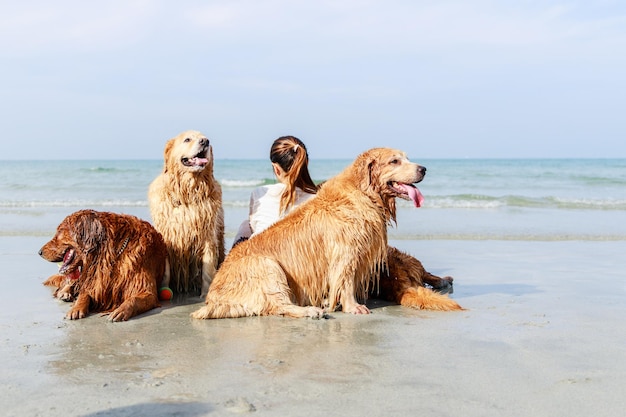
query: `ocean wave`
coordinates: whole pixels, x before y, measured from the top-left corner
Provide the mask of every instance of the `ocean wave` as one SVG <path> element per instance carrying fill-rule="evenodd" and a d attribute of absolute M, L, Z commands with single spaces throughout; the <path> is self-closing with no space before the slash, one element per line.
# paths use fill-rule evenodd
<path fill-rule="evenodd" d="M 126 169 L 121 169 L 113 167 L 89 167 L 87 168 L 83 168 L 79 169 L 79 171 L 86 172 L 100 172 L 104 173 L 121 172 L 127 172 L 130 170 Z"/>
<path fill-rule="evenodd" d="M 222 205 L 226 208 L 230 207 L 234 208 L 249 207 L 250 202 L 248 201 L 250 200 L 224 200 Z"/>
<path fill-rule="evenodd" d="M 252 188 L 261 186 L 275 183 L 275 180 L 265 179 L 236 180 L 226 179 L 222 179 L 218 181 L 222 187 L 227 188 Z"/>
<path fill-rule="evenodd" d="M 556 208 L 571 209 L 589 209 L 612 210 L 626 210 L 626 200 L 611 199 L 607 200 L 581 199 L 567 199 L 555 197 L 550 199 Z"/>
<path fill-rule="evenodd" d="M 83 167 L 80 167 L 76 169 L 78 172 L 87 173 L 91 173 L 100 174 L 98 173 L 107 174 L 115 174 L 119 173 L 123 174 L 130 173 L 137 173 L 141 174 L 145 172 L 146 167 L 124 166 L 87 166 Z"/>
<path fill-rule="evenodd" d="M 474 194 L 461 194 L 457 195 L 437 196 L 427 196 L 423 208 L 428 209 L 456 209 L 493 210 L 509 208 L 530 209 L 575 210 L 595 210 L 626 211 L 626 199 L 604 199 L 553 197 L 504 196 L 498 197 Z M 148 207 L 148 199 L 91 199 L 87 199 L 15 200 L 0 200 L 0 208 L 27 208 L 60 207 Z M 224 207 L 247 207 L 249 203 L 249 197 L 247 193 L 229 196 L 226 191 L 223 201 Z M 412 203 L 398 198 L 397 203 L 398 207 L 406 208 L 413 207 Z"/>
<path fill-rule="evenodd" d="M 603 186 L 622 186 L 626 185 L 626 178 L 605 177 L 601 176 L 580 176 L 575 178 L 580 182 L 588 186 L 592 186 L 596 187 Z"/>
<path fill-rule="evenodd" d="M 460 195 L 436 196 L 426 196 L 424 207 L 431 208 L 450 208 L 473 209 L 494 209 L 510 207 L 513 208 L 537 208 L 560 209 L 609 210 L 626 210 L 626 199 L 604 199 L 582 198 L 574 198 L 547 196 L 548 197 L 535 197 L 512 195 L 497 197 L 485 195 L 471 194 L 458 194 Z M 400 205 L 409 205 L 412 204 L 401 200 Z"/>
<path fill-rule="evenodd" d="M 48 201 L 0 201 L 0 208 L 34 208 L 57 207 L 144 207 L 148 206 L 147 200 L 52 200 Z"/>

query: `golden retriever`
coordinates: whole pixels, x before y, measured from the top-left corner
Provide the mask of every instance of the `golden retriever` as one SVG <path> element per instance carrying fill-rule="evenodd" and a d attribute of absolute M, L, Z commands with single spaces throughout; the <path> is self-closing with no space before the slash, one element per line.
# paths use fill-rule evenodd
<path fill-rule="evenodd" d="M 108 312 L 110 321 L 124 321 L 158 306 L 158 290 L 165 272 L 167 260 L 167 250 L 161 235 L 147 222 L 134 216 L 89 210 L 81 210 L 67 216 L 59 225 L 53 238 L 42 247 L 38 254 L 48 261 L 61 263 L 59 272 L 45 281 L 43 285 L 53 285 L 59 287 L 55 296 L 68 301 L 76 297 L 76 301 L 66 315 L 67 319 L 80 319 L 85 317 L 91 312 Z"/>
<path fill-rule="evenodd" d="M 375 148 L 363 153 L 341 173 L 324 184 L 315 198 L 295 209 L 287 216 L 256 236 L 234 247 L 218 271 L 207 295 L 205 305 L 191 314 L 193 318 L 202 319 L 236 317 L 259 315 L 275 315 L 318 318 L 323 316 L 325 305 L 330 312 L 340 307 L 345 313 L 368 314 L 369 309 L 358 301 L 364 302 L 387 261 L 387 225 L 395 219 L 395 197 L 416 200 L 419 195 L 412 184 L 422 181 L 426 168 L 408 160 L 404 152 L 387 148 Z"/>
<path fill-rule="evenodd" d="M 206 136 L 197 131 L 186 131 L 171 139 L 166 143 L 164 153 L 164 170 L 151 184 L 148 191 L 149 207 L 155 228 L 162 234 L 168 249 L 170 268 L 166 276 L 164 284 L 176 292 L 198 294 L 205 296 L 218 267 L 224 259 L 224 214 L 222 204 L 222 190 L 213 173 L 214 164 L 212 147 Z"/>

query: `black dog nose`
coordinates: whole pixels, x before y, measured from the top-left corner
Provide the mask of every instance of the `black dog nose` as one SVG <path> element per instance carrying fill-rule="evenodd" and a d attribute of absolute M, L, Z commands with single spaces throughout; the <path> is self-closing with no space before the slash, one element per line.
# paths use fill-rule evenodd
<path fill-rule="evenodd" d="M 423 166 L 419 166 L 418 171 L 423 175 L 425 175 L 427 170 L 427 168 Z"/>
<path fill-rule="evenodd" d="M 201 144 L 199 145 L 205 146 L 209 145 L 209 139 L 207 138 L 201 138 L 199 142 Z"/>
<path fill-rule="evenodd" d="M 38 252 L 38 253 L 41 257 L 43 254 L 43 249 L 40 249 Z"/>

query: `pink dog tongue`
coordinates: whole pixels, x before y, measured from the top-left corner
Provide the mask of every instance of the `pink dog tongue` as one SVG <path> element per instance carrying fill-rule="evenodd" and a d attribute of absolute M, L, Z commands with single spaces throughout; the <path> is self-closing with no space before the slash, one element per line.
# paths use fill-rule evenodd
<path fill-rule="evenodd" d="M 209 159 L 196 157 L 192 159 L 191 160 L 193 164 L 194 165 L 203 166 L 207 164 Z"/>
<path fill-rule="evenodd" d="M 424 201 L 424 197 L 423 196 L 417 187 L 407 184 L 398 184 L 400 188 L 402 188 L 408 195 L 414 203 L 415 207 L 421 207 Z"/>

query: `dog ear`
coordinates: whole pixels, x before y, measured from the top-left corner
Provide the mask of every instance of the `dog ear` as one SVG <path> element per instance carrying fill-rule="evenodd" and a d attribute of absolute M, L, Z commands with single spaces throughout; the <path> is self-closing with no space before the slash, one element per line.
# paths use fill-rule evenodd
<path fill-rule="evenodd" d="M 83 215 L 79 216 L 72 230 L 73 238 L 76 242 L 82 244 L 85 251 L 89 253 L 98 249 L 106 237 L 106 231 L 102 223 L 94 211 L 85 211 Z"/>
<path fill-rule="evenodd" d="M 375 158 L 372 158 L 368 163 L 367 167 L 368 169 L 368 187 L 373 191 L 378 194 L 379 194 L 381 190 L 380 181 L 380 177 L 381 169 L 379 161 Z"/>
<path fill-rule="evenodd" d="M 368 194 L 372 193 L 377 194 L 379 193 L 380 189 L 378 178 L 380 171 L 380 166 L 373 149 L 359 155 L 355 161 L 353 167 L 356 177 L 359 181 L 357 185 L 362 191 Z"/>
<path fill-rule="evenodd" d="M 167 172 L 168 161 L 171 155 L 175 142 L 175 138 L 171 139 L 166 143 L 164 151 L 164 159 L 165 163 L 164 166 L 163 173 L 167 173 L 168 171 Z"/>
<path fill-rule="evenodd" d="M 386 191 L 386 184 L 381 183 L 382 167 L 381 161 L 382 156 L 378 149 L 372 149 L 367 154 L 368 157 L 367 162 L 367 172 L 368 174 L 366 178 L 368 178 L 367 189 L 380 197 L 382 201 L 382 205 L 384 206 L 387 220 L 394 223 L 396 222 L 396 203 L 395 198 Z"/>

